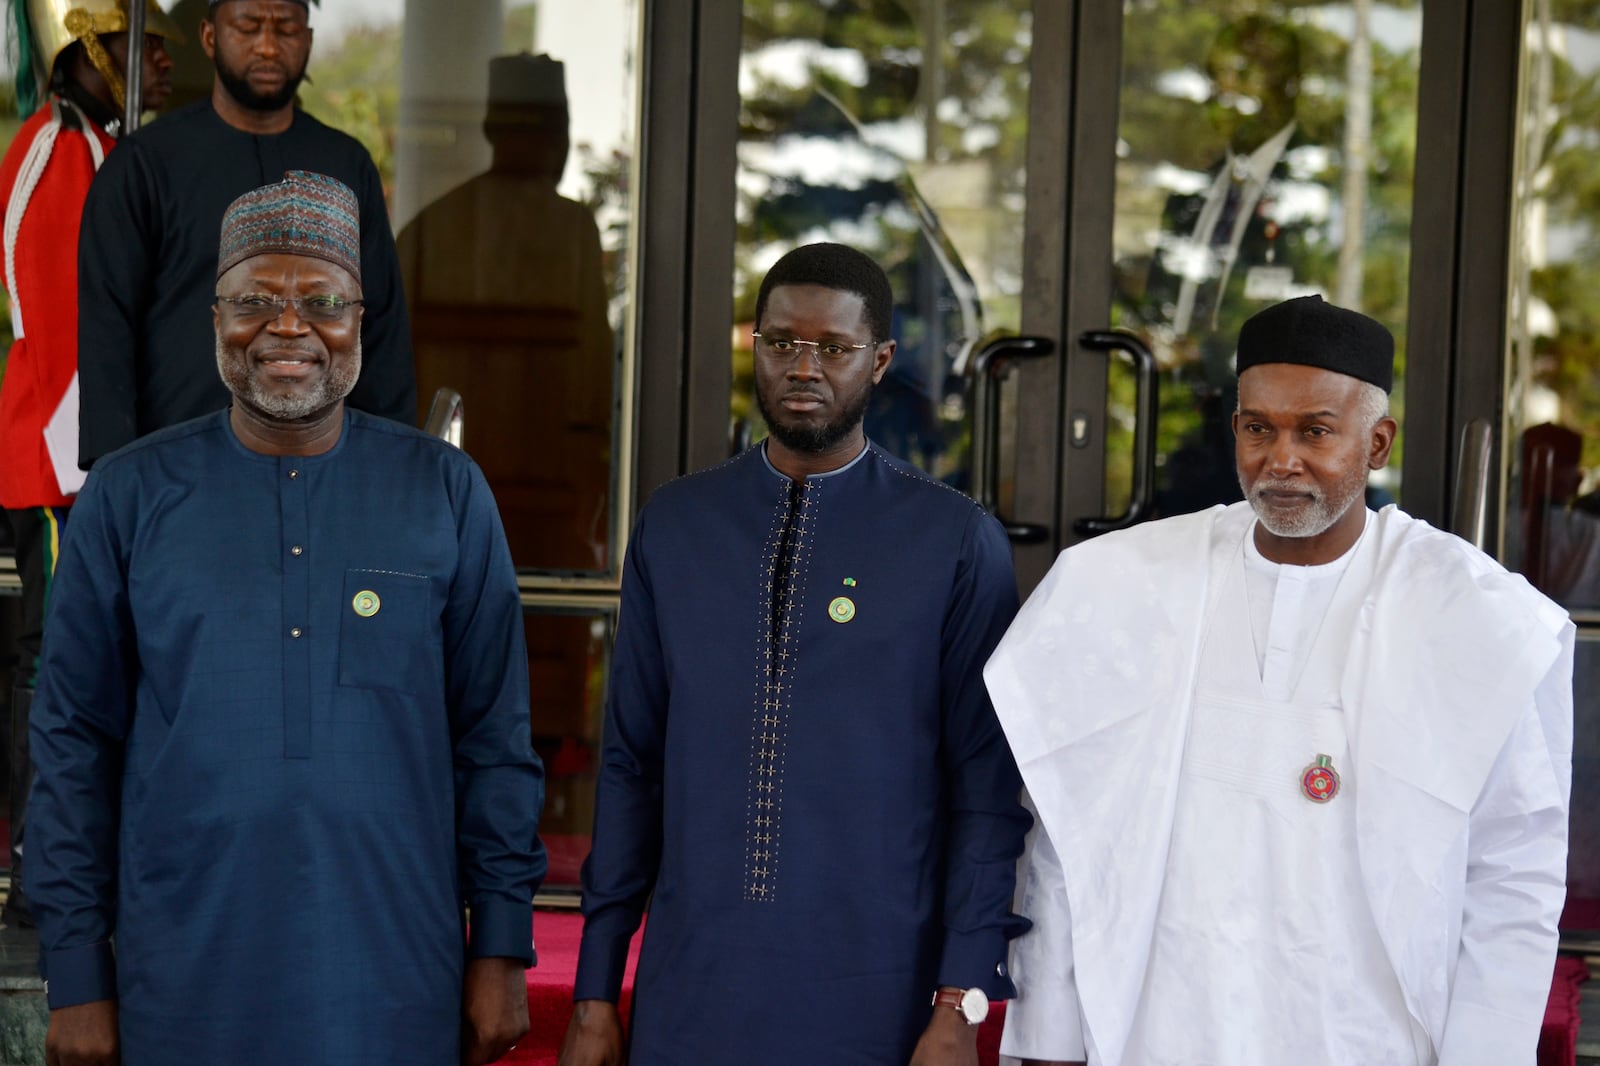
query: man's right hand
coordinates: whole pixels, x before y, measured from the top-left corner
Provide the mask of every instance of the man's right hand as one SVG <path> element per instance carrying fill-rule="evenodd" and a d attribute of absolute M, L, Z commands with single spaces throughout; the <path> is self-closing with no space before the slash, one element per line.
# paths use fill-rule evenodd
<path fill-rule="evenodd" d="M 601 1000 L 581 1000 L 576 1003 L 565 1037 L 557 1066 L 623 1066 L 625 1061 L 624 1040 L 619 1012 L 615 1004 Z"/>
<path fill-rule="evenodd" d="M 116 1066 L 120 1062 L 116 1000 L 101 1000 L 52 1010 L 46 1038 L 46 1066 Z"/>

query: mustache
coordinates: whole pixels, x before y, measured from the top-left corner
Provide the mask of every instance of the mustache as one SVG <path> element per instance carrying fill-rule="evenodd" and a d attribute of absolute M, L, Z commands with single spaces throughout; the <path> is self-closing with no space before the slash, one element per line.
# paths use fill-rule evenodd
<path fill-rule="evenodd" d="M 286 356 L 297 356 L 320 360 L 320 355 L 314 347 L 295 344 L 278 344 L 255 351 L 251 353 L 252 357 L 258 359 L 267 359 L 280 358 Z"/>
<path fill-rule="evenodd" d="M 1250 495 L 1254 497 L 1269 492 L 1282 492 L 1306 495 L 1314 500 L 1320 500 L 1323 495 L 1317 488 L 1292 481 L 1264 478 L 1254 483 L 1250 490 Z"/>

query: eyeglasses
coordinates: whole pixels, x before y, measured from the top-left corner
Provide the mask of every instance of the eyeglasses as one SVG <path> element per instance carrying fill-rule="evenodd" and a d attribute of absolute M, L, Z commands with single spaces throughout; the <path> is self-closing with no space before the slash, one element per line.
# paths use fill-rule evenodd
<path fill-rule="evenodd" d="M 333 294 L 314 294 L 297 297 L 286 297 L 265 293 L 249 293 L 237 296 L 215 296 L 217 303 L 227 306 L 233 319 L 246 323 L 276 321 L 291 304 L 295 309 L 298 317 L 307 322 L 320 323 L 333 323 L 342 321 L 347 311 L 365 302 L 359 299 L 349 299 Z"/>
<path fill-rule="evenodd" d="M 855 344 L 846 342 L 805 340 L 783 336 L 768 336 L 754 330 L 751 335 L 756 341 L 755 348 L 761 355 L 778 362 L 794 362 L 804 346 L 812 346 L 816 359 L 825 364 L 839 364 L 856 352 L 875 346 L 869 343 Z"/>

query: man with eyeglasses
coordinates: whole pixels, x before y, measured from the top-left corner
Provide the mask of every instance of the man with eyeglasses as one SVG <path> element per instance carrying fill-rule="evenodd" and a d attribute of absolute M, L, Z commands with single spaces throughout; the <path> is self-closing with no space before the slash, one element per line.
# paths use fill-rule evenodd
<path fill-rule="evenodd" d="M 547 867 L 536 832 L 544 779 L 529 736 L 527 670 L 519 592 L 494 502 L 480 471 L 462 452 L 419 431 L 349 409 L 344 401 L 361 373 L 363 297 L 357 199 L 347 187 L 325 175 L 297 172 L 240 198 L 224 214 L 216 289 L 214 354 L 233 406 L 147 437 L 96 464 L 79 499 L 58 569 L 33 720 L 35 784 L 28 871 L 52 1009 L 46 1054 L 62 1066 L 107 1063 L 391 1063 L 443 1066 L 494 1062 L 526 1031 L 532 897 Z"/>
<path fill-rule="evenodd" d="M 9 772 L 10 885 L 0 917 L 8 927 L 33 924 L 20 883 L 26 801 L 31 779 L 27 726 L 45 610 L 60 536 L 82 478 L 76 462 L 77 277 L 76 246 L 85 197 L 98 166 L 118 143 L 130 47 L 127 0 L 32 0 L 17 7 L 20 55 L 17 73 L 17 111 L 26 118 L 0 163 L 0 199 L 6 217 L 2 280 L 10 301 L 12 342 L 0 388 L 0 503 L 9 522 L 22 590 L 22 621 L 8 732 Z M 139 55 L 149 99 L 157 106 L 169 93 L 171 64 L 164 42 L 183 39 L 177 25 L 152 3 Z M 49 93 L 39 101 L 38 69 L 44 71 Z"/>
<path fill-rule="evenodd" d="M 378 171 L 362 144 L 295 108 L 296 93 L 305 75 L 313 38 L 306 0 L 212 0 L 200 28 L 200 42 L 217 67 L 211 95 L 132 133 L 95 181 L 87 200 L 79 252 L 81 413 L 79 462 L 84 468 L 139 436 L 227 406 L 229 395 L 209 370 L 209 286 L 216 267 L 216 233 L 225 208 L 239 195 L 301 169 L 332 175 L 357 192 L 361 213 L 361 262 L 367 295 L 361 327 L 365 368 L 349 399 L 353 408 L 411 424 L 418 420 L 409 328 L 398 261 Z"/>
<path fill-rule="evenodd" d="M 761 283 L 755 310 L 755 395 L 771 435 L 732 462 L 662 487 L 642 511 L 627 552 L 592 851 L 584 869 L 584 930 L 564 1066 L 809 1066 L 852 1063 L 975 1066 L 976 1028 L 990 1001 L 1013 994 L 1005 963 L 1008 942 L 1028 925 L 1010 912 L 1015 868 L 1030 821 L 1018 802 L 1020 780 L 981 682 L 981 667 L 1017 608 L 1009 544 L 997 522 L 969 499 L 882 452 L 864 438 L 862 415 L 893 357 L 890 283 L 875 261 L 841 244 L 812 244 L 781 257 Z M 618 1007 L 628 947 L 650 899 L 626 1057 Z"/>

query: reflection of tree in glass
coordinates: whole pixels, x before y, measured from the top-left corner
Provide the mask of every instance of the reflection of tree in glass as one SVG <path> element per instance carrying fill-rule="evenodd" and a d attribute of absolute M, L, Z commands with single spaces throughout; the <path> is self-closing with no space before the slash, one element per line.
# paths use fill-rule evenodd
<path fill-rule="evenodd" d="M 1600 468 L 1600 146 L 1600 26 L 1600 9 L 1579 0 L 1551 0 L 1552 49 L 1533 61 L 1548 63 L 1547 114 L 1552 117 L 1525 170 L 1532 178 L 1534 195 L 1544 216 L 1541 231 L 1526 236 L 1544 248 L 1544 262 L 1534 265 L 1529 279 L 1532 296 L 1549 325 L 1532 329 L 1532 383 L 1547 390 L 1558 405 L 1557 421 L 1583 436 L 1582 466 L 1588 475 L 1585 490 L 1595 490 Z"/>
<path fill-rule="evenodd" d="M 1168 514 L 1239 496 L 1232 472 L 1233 349 L 1239 327 L 1254 312 L 1281 298 L 1312 291 L 1335 295 L 1338 253 L 1349 5 L 1230 3 L 1195 5 L 1179 0 L 1134 0 L 1125 21 L 1117 193 L 1114 323 L 1144 335 L 1164 367 L 1157 452 L 1164 458 L 1161 507 Z M 1403 380 L 1411 190 L 1415 143 L 1417 58 L 1414 45 L 1392 47 L 1380 37 L 1373 41 L 1374 126 L 1363 230 L 1363 310 L 1388 325 L 1397 337 L 1397 381 Z M 1133 387 L 1131 374 L 1112 375 L 1108 448 L 1114 457 L 1131 453 Z M 1114 512 L 1127 500 L 1129 469 L 1114 461 L 1108 475 L 1107 507 Z"/>
<path fill-rule="evenodd" d="M 897 292 L 894 332 L 900 343 L 894 366 L 875 394 L 866 425 L 873 440 L 954 482 L 962 483 L 970 431 L 964 416 L 964 361 L 982 332 L 984 309 L 963 255 L 918 189 L 914 176 L 922 162 L 985 161 L 983 198 L 1020 196 L 1026 113 L 1026 13 L 994 14 L 993 5 L 945 4 L 945 23 L 933 27 L 918 25 L 927 12 L 887 0 L 840 0 L 823 4 L 746 4 L 736 309 L 738 319 L 748 321 L 763 268 L 786 249 L 814 240 L 833 239 L 861 248 L 883 264 Z M 735 352 L 735 417 L 749 417 L 750 358 L 747 346 Z M 948 50 L 942 48 L 946 26 L 957 27 Z"/>

